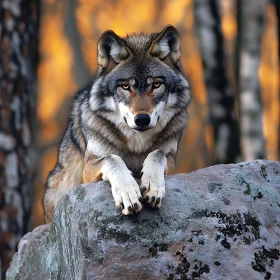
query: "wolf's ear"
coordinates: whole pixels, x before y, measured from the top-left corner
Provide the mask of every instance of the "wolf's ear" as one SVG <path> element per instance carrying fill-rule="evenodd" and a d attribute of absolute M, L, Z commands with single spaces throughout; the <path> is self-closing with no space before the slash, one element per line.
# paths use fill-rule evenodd
<path fill-rule="evenodd" d="M 104 32 L 101 37 L 98 43 L 98 64 L 103 67 L 106 68 L 109 63 L 111 57 L 113 59 L 115 63 L 120 63 L 120 61 L 126 59 L 129 55 L 128 50 L 126 49 L 124 40 L 117 36 L 112 30 L 107 30 L 109 31 Z"/>
<path fill-rule="evenodd" d="M 177 63 L 181 55 L 180 50 L 180 37 L 178 32 L 176 28 L 171 25 L 167 25 L 154 39 L 150 50 L 150 54 L 153 56 L 158 57 L 162 60 L 169 55 L 173 63 Z"/>

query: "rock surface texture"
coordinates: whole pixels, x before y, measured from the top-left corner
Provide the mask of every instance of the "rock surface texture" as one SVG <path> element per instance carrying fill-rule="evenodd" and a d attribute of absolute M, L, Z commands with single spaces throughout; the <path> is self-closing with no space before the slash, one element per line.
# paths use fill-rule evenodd
<path fill-rule="evenodd" d="M 69 193 L 56 210 L 52 224 L 42 226 L 24 236 L 19 245 L 19 251 L 14 257 L 7 274 L 7 279 L 104 279 L 108 280 L 165 279 L 280 279 L 280 162 L 258 160 L 253 162 L 230 165 L 217 165 L 187 174 L 182 174 L 166 177 L 167 194 L 159 211 L 144 207 L 140 214 L 133 216 L 122 216 L 119 210 L 115 208 L 109 185 L 103 182 L 99 182 L 78 186 Z"/>

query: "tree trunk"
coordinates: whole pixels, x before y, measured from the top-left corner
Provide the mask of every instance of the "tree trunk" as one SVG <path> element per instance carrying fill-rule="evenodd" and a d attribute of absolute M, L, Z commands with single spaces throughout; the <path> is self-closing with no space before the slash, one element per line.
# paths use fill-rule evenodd
<path fill-rule="evenodd" d="M 196 21 L 204 70 L 204 78 L 207 90 L 209 103 L 210 117 L 214 132 L 216 155 L 216 163 L 229 163 L 236 162 L 240 154 L 239 137 L 239 131 L 238 124 L 234 108 L 234 96 L 228 80 L 224 42 L 223 36 L 221 30 L 221 19 L 218 0 L 211 0 L 207 1 L 203 0 L 194 0 L 194 10 Z"/>
<path fill-rule="evenodd" d="M 85 62 L 81 48 L 82 42 L 80 34 L 77 28 L 77 22 L 75 13 L 78 4 L 76 0 L 68 0 L 63 3 L 65 10 L 63 14 L 64 22 L 64 27 L 65 33 L 73 50 L 74 60 L 73 67 L 74 77 L 78 88 L 84 87 L 91 81 L 92 75 Z M 56 3 L 59 5 L 62 3 Z"/>
<path fill-rule="evenodd" d="M 280 0 L 273 0 L 273 1 L 275 5 L 277 18 L 278 20 L 278 50 L 279 64 L 280 62 Z"/>
<path fill-rule="evenodd" d="M 278 57 L 278 62 L 279 68 L 278 66 L 279 73 L 278 84 L 279 90 L 278 94 L 279 98 L 279 103 L 280 101 L 280 0 L 273 0 L 273 1 L 275 5 L 277 18 L 278 24 Z M 279 125 L 279 131 L 278 136 L 279 134 L 278 145 L 278 149 L 280 152 L 280 123 Z M 280 121 L 280 117 L 279 115 L 279 119 Z M 280 160 L 280 158 L 277 159 Z"/>
<path fill-rule="evenodd" d="M 36 73 L 38 39 L 38 1 L 29 1 L 3 0 L 0 5 L 1 13 L 0 29 L 1 35 L 0 82 L 0 247 L 2 271 L 3 276 L 15 251 L 18 243 L 23 234 L 30 230 L 28 227 L 30 215 L 32 195 L 32 178 L 34 162 L 32 147 L 35 112 L 35 100 L 34 89 Z"/>
<path fill-rule="evenodd" d="M 237 68 L 237 78 L 240 120 L 241 136 L 241 146 L 243 158 L 246 161 L 262 158 L 266 158 L 265 143 L 263 134 L 262 119 L 262 101 L 261 99 L 258 72 L 260 60 L 260 53 L 261 41 L 263 33 L 265 20 L 264 21 L 265 3 L 261 0 L 237 0 L 237 21 L 238 29 L 236 53 L 237 61 L 236 70 Z"/>

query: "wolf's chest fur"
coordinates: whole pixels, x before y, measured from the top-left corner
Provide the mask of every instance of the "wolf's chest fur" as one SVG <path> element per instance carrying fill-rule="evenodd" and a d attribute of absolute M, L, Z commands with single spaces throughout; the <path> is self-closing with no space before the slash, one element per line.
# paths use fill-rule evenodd
<path fill-rule="evenodd" d="M 161 132 L 148 131 L 143 133 L 132 132 L 132 134 L 130 129 L 123 129 L 121 138 L 116 134 L 114 132 L 108 133 L 110 130 L 110 126 L 107 127 L 103 127 L 103 134 L 101 131 L 97 132 L 91 132 L 88 140 L 87 149 L 93 153 L 96 157 L 101 158 L 113 154 L 120 156 L 124 161 L 129 169 L 135 174 L 139 174 L 143 165 L 145 159 L 149 153 L 158 148 L 162 149 L 167 155 L 173 150 L 177 149 L 177 139 L 170 137 L 172 138 L 165 139 Z"/>

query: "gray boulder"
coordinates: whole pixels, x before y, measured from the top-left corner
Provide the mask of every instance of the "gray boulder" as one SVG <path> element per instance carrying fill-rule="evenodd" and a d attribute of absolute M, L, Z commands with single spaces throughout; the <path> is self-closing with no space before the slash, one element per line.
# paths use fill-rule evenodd
<path fill-rule="evenodd" d="M 133 216 L 123 216 L 115 207 L 109 186 L 104 182 L 97 182 L 78 186 L 67 195 L 56 210 L 52 224 L 41 226 L 24 236 L 20 243 L 7 274 L 7 279 L 104 279 L 108 280 L 165 279 L 280 279 L 280 162 L 259 160 L 252 162 L 228 165 L 217 165 L 187 174 L 180 174 L 166 177 L 166 195 L 161 210 L 156 210 L 145 207 L 140 214 Z"/>

